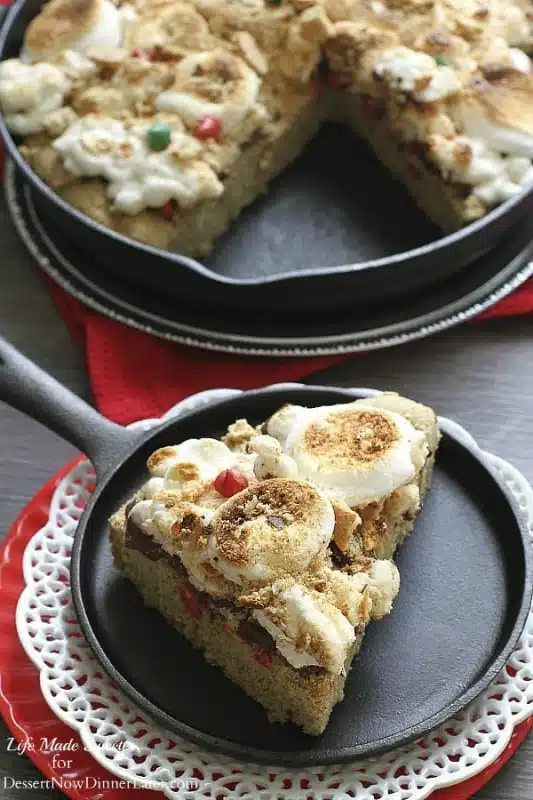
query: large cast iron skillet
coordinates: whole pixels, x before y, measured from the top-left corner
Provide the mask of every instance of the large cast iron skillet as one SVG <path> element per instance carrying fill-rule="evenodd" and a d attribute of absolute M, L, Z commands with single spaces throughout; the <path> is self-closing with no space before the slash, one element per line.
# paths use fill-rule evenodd
<path fill-rule="evenodd" d="M 191 437 L 220 435 L 231 421 L 246 416 L 253 424 L 263 420 L 285 402 L 318 405 L 347 401 L 370 391 L 288 385 L 249 392 L 189 414 L 144 433 L 128 431 L 108 421 L 0 339 L 0 398 L 29 414 L 90 454 L 98 476 L 97 487 L 77 529 L 71 564 L 71 587 L 78 617 L 89 644 L 113 680 L 147 714 L 168 729 L 210 748 L 223 751 L 241 759 L 291 765 L 331 763 L 371 755 L 417 739 L 465 706 L 485 688 L 504 665 L 523 628 L 530 606 L 532 589 L 528 533 L 512 497 L 481 451 L 443 421 L 443 439 L 438 455 L 432 489 L 414 533 L 397 557 L 403 583 L 391 616 L 369 627 L 363 649 L 351 670 L 344 700 L 336 709 L 324 735 L 311 738 L 290 725 L 270 725 L 262 708 L 237 688 L 175 632 L 158 613 L 145 607 L 133 586 L 113 567 L 108 541 L 107 519 L 147 478 L 145 459 L 155 448 Z"/>
<path fill-rule="evenodd" d="M 34 190 L 39 214 L 109 270 L 156 293 L 179 296 L 214 306 L 245 309 L 258 308 L 295 312 L 359 306 L 423 289 L 449 277 L 495 246 L 505 232 L 533 207 L 533 191 L 527 191 L 498 207 L 485 218 L 445 238 L 416 207 L 404 189 L 395 182 L 351 132 L 337 126 L 327 126 L 295 164 L 273 184 L 269 192 L 240 217 L 216 245 L 214 253 L 202 263 L 183 256 L 157 250 L 110 231 L 68 205 L 33 172 L 19 152 L 17 145 L 0 117 L 0 131 L 9 154 Z M 43 0 L 18 0 L 8 12 L 0 34 L 0 60 L 19 54 L 25 28 L 40 9 Z"/>

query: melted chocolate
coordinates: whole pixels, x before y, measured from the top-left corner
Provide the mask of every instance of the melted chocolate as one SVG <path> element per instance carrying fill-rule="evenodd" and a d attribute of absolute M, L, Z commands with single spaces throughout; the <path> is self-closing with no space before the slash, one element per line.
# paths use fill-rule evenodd
<path fill-rule="evenodd" d="M 338 567 L 342 568 L 350 564 L 351 560 L 337 545 L 333 540 L 329 545 L 330 550 L 333 563 Z"/>
<path fill-rule="evenodd" d="M 129 517 L 127 522 L 125 542 L 127 548 L 138 551 L 150 560 L 154 562 L 165 561 L 179 574 L 184 574 L 185 571 L 181 561 L 178 556 L 168 554 L 152 537 L 147 534 Z M 131 510 L 131 507 L 126 509 L 127 513 Z"/>
<path fill-rule="evenodd" d="M 324 675 L 327 671 L 325 668 L 318 665 L 309 665 L 299 669 L 298 672 L 305 677 L 310 677 L 314 675 Z"/>
<path fill-rule="evenodd" d="M 211 605 L 217 608 L 230 608 L 237 612 L 237 610 L 235 606 L 231 599 L 224 598 L 220 597 L 210 597 L 210 601 Z"/>

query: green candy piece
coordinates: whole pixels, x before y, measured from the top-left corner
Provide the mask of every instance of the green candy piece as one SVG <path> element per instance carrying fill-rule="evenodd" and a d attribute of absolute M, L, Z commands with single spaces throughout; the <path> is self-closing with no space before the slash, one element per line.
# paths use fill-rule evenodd
<path fill-rule="evenodd" d="M 164 124 L 155 124 L 148 130 L 147 137 L 148 145 L 151 150 L 158 152 L 165 150 L 169 146 L 171 139 L 171 131 L 168 125 Z"/>
<path fill-rule="evenodd" d="M 435 62 L 440 66 L 448 66 L 449 64 L 448 60 L 444 57 L 440 55 L 436 55 L 434 58 Z"/>

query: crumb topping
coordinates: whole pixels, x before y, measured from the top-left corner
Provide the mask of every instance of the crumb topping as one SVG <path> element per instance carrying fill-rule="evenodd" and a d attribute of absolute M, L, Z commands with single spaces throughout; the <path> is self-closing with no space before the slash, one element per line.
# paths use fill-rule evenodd
<path fill-rule="evenodd" d="M 333 539 L 338 548 L 343 552 L 346 551 L 349 544 L 362 522 L 361 518 L 357 512 L 349 507 L 344 501 L 334 498 L 332 501 L 335 517 L 335 525 Z"/>
<path fill-rule="evenodd" d="M 226 434 L 222 436 L 222 440 L 231 450 L 238 451 L 245 451 L 247 446 L 258 433 L 257 429 L 251 426 L 246 419 L 239 419 L 228 427 Z"/>

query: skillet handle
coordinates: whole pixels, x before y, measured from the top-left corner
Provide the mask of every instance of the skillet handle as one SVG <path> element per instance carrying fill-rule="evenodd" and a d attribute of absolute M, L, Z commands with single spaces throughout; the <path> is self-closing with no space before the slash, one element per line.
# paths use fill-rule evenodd
<path fill-rule="evenodd" d="M 98 476 L 102 475 L 132 446 L 138 435 L 106 419 L 92 407 L 23 355 L 0 336 L 0 399 L 39 422 L 88 455 L 94 466 Z"/>

